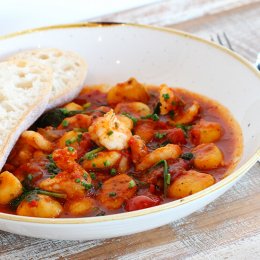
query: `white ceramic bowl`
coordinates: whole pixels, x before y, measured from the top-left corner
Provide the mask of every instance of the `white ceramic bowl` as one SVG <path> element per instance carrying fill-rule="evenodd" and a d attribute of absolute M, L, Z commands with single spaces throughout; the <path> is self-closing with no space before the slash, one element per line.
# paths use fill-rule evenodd
<path fill-rule="evenodd" d="M 188 215 L 216 199 L 228 189 L 248 171 L 260 157 L 260 122 L 259 118 L 260 106 L 260 74 L 247 61 L 230 51 L 212 43 L 183 32 L 166 29 L 137 25 L 125 25 L 73 24 L 75 25 L 57 26 L 38 29 L 0 37 L 0 52 L 2 57 L 21 50 L 30 48 L 53 47 L 77 51 L 89 62 L 89 74 L 87 78 L 87 84 L 105 83 L 113 84 L 127 79 L 132 76 L 136 77 L 141 82 L 157 84 L 166 83 L 172 86 L 180 86 L 205 95 L 219 101 L 227 107 L 241 125 L 244 137 L 244 152 L 241 160 L 237 167 L 229 176 L 212 186 L 200 192 L 180 200 L 151 208 L 127 213 L 98 217 L 62 219 L 49 219 L 25 217 L 0 213 L 0 229 L 18 234 L 37 237 L 55 239 L 92 239 L 113 237 L 139 232 L 160 226 Z"/>

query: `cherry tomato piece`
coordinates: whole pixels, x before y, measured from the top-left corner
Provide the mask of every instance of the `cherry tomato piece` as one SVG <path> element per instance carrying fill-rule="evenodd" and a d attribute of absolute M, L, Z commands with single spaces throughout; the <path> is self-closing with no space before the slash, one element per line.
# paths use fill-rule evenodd
<path fill-rule="evenodd" d="M 126 201 L 125 208 L 126 211 L 131 211 L 143 209 L 155 206 L 160 204 L 160 198 L 156 197 L 157 196 L 149 197 L 144 195 L 141 195 L 134 197 Z"/>

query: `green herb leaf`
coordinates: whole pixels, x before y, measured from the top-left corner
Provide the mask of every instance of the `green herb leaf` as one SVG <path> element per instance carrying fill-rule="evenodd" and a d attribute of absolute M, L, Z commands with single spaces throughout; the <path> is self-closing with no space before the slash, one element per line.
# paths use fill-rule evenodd
<path fill-rule="evenodd" d="M 142 116 L 141 119 L 152 119 L 154 121 L 158 121 L 159 120 L 159 116 L 156 114 L 148 114 L 150 115 Z"/>
<path fill-rule="evenodd" d="M 134 125 L 136 125 L 138 121 L 138 119 L 125 112 L 124 112 L 121 114 L 131 119 L 132 120 Z"/>
<path fill-rule="evenodd" d="M 68 151 L 73 152 L 76 150 L 72 147 L 68 147 Z"/>
<path fill-rule="evenodd" d="M 195 156 L 190 152 L 186 152 L 188 153 L 183 153 L 180 157 L 185 160 L 190 160 Z"/>
<path fill-rule="evenodd" d="M 164 196 L 167 197 L 167 190 L 169 179 L 169 175 L 170 175 L 168 171 L 168 165 L 166 160 L 163 160 L 159 161 L 156 165 L 160 164 L 162 163 L 164 168 L 163 170 L 164 186 Z"/>
<path fill-rule="evenodd" d="M 69 124 L 70 123 L 66 120 L 63 120 L 61 124 L 62 124 L 63 127 L 67 127 Z"/>
<path fill-rule="evenodd" d="M 88 102 L 84 104 L 83 107 L 85 109 L 89 108 L 91 105 L 91 104 L 92 103 Z"/>
<path fill-rule="evenodd" d="M 82 160 L 91 160 L 97 156 L 97 153 L 105 149 L 104 147 L 101 147 L 97 148 L 85 154 L 82 158 Z M 93 167 L 95 167 L 94 165 Z"/>
<path fill-rule="evenodd" d="M 46 157 L 49 159 L 49 163 L 47 163 L 45 167 L 48 172 L 56 175 L 57 174 L 61 171 L 60 168 L 59 169 L 53 159 L 52 154 L 51 154 Z"/>
<path fill-rule="evenodd" d="M 109 197 L 114 197 L 118 194 L 115 192 L 111 192 L 107 195 L 109 195 Z"/>
<path fill-rule="evenodd" d="M 117 172 L 115 168 L 112 168 L 110 171 L 110 173 L 112 176 L 116 175 Z"/>
<path fill-rule="evenodd" d="M 111 165 L 110 161 L 106 160 L 107 161 L 103 161 L 105 162 L 103 163 L 105 167 L 109 167 Z"/>
<path fill-rule="evenodd" d="M 76 142 L 77 141 L 77 137 L 72 137 L 72 138 L 65 141 L 66 146 L 72 145 L 71 144 Z"/>
<path fill-rule="evenodd" d="M 93 187 L 92 184 L 87 183 L 85 182 L 81 182 L 81 185 L 87 190 L 91 189 Z"/>
<path fill-rule="evenodd" d="M 164 137 L 168 134 L 167 133 L 163 133 L 157 132 L 156 134 L 155 132 L 155 137 L 159 139 L 165 138 Z"/>
<path fill-rule="evenodd" d="M 162 97 L 163 97 L 165 101 L 169 99 L 170 97 L 171 96 L 167 93 L 163 94 L 162 93 Z"/>
<path fill-rule="evenodd" d="M 186 137 L 187 137 L 188 133 L 188 132 L 191 128 L 193 126 L 190 125 L 176 124 L 175 127 L 178 128 L 182 129 Z"/>
<path fill-rule="evenodd" d="M 76 178 L 75 181 L 76 183 L 80 183 L 81 182 L 80 178 Z"/>
<path fill-rule="evenodd" d="M 132 180 L 129 182 L 129 186 L 128 186 L 130 189 L 136 186 L 136 184 L 134 180 Z"/>
<path fill-rule="evenodd" d="M 171 119 L 174 119 L 175 114 L 174 110 L 170 110 L 172 111 L 169 111 L 169 115 Z"/>
<path fill-rule="evenodd" d="M 91 172 L 89 173 L 92 180 L 95 180 L 96 178 L 96 176 L 94 172 Z"/>
<path fill-rule="evenodd" d="M 113 133 L 112 129 L 111 131 L 108 131 L 107 134 L 109 136 L 113 134 Z"/>

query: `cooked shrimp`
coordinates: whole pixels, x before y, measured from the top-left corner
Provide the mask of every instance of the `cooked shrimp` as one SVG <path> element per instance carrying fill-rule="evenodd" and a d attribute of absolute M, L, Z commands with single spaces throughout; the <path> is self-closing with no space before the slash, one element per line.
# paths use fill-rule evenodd
<path fill-rule="evenodd" d="M 144 140 L 139 137 L 141 136 L 135 135 L 129 140 L 131 152 L 132 161 L 136 164 L 140 162 L 143 158 L 145 156 L 148 154 L 148 149 L 145 144 Z"/>
<path fill-rule="evenodd" d="M 0 174 L 0 204 L 4 204 L 3 205 L 7 204 L 12 200 L 17 197 L 22 193 L 22 185 L 20 181 L 11 173 L 7 171 L 5 171 Z"/>
<path fill-rule="evenodd" d="M 176 111 L 180 102 L 180 100 L 174 93 L 172 89 L 167 86 L 167 85 L 164 84 L 160 86 L 160 104 L 161 102 L 160 111 L 161 115 L 165 115 L 169 113 L 171 111 Z"/>
<path fill-rule="evenodd" d="M 195 119 L 199 112 L 200 106 L 198 102 L 197 101 L 193 101 L 193 104 L 182 114 L 181 114 L 178 116 L 173 120 L 170 121 L 174 124 L 186 124 L 190 123 Z"/>
<path fill-rule="evenodd" d="M 133 78 L 131 78 L 127 81 L 122 83 L 118 83 L 117 85 L 110 89 L 107 96 L 107 100 L 108 104 L 115 104 L 123 102 L 132 101 L 139 101 L 145 103 L 149 100 L 149 96 L 146 90 L 143 85 Z"/>
<path fill-rule="evenodd" d="M 139 164 L 137 164 L 136 169 L 138 171 L 142 171 L 147 169 L 151 167 L 157 163 L 162 160 L 174 159 L 178 158 L 181 154 L 182 151 L 179 145 L 170 144 L 166 145 L 166 146 L 158 148 L 145 156 L 143 158 Z"/>
<path fill-rule="evenodd" d="M 51 152 L 54 148 L 53 144 L 42 136 L 42 135 L 37 132 L 33 131 L 26 131 L 22 133 L 21 137 L 24 142 L 27 143 L 36 149 L 43 150 L 41 151 Z"/>
<path fill-rule="evenodd" d="M 70 146 L 69 148 L 59 149 L 55 150 L 53 154 L 53 159 L 58 167 L 64 171 L 62 171 L 52 178 L 48 178 L 39 183 L 39 187 L 45 190 L 49 191 L 65 193 L 67 194 L 68 198 L 84 197 L 87 190 L 91 188 L 91 179 L 88 173 L 78 164 L 74 161 L 77 157 L 76 151 L 71 151 Z"/>
<path fill-rule="evenodd" d="M 120 150 L 124 149 L 128 147 L 128 142 L 130 139 L 132 135 L 131 131 L 129 129 L 122 121 L 118 120 L 117 116 L 115 114 L 112 109 L 102 117 L 97 118 L 89 128 L 89 130 L 90 138 L 96 143 L 100 146 L 103 146 L 109 150 Z"/>
<path fill-rule="evenodd" d="M 57 217 L 62 213 L 63 209 L 63 208 L 59 202 L 46 195 L 37 195 L 36 200 L 30 201 L 28 201 L 25 199 L 21 202 L 17 209 L 17 215 L 28 216 L 34 217 L 53 218 Z"/>

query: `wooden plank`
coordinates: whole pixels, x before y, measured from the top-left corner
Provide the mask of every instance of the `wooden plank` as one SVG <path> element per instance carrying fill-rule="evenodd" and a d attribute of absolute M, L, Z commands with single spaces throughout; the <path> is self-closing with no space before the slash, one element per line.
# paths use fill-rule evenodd
<path fill-rule="evenodd" d="M 237 0 L 225 1 L 214 0 L 206 1 L 208 0 L 182 1 L 171 0 L 169 1 L 164 1 L 163 3 L 141 8 L 135 11 L 130 11 L 111 16 L 103 17 L 97 20 L 104 21 L 121 21 L 135 23 L 152 24 L 170 27 L 182 30 L 196 34 L 210 40 L 210 35 L 225 32 L 228 36 L 236 52 L 240 54 L 253 63 L 256 59 L 259 48 L 260 30 L 260 21 L 259 17 L 260 11 L 260 0 Z"/>
<path fill-rule="evenodd" d="M 177 24 L 182 22 L 189 21 L 211 14 L 217 14 L 229 10 L 234 10 L 235 8 L 242 7 L 255 3 L 259 3 L 259 0 L 191 0 L 166 0 L 157 3 L 139 8 L 126 11 L 105 16 L 91 20 L 100 21 L 106 21 L 125 22 L 145 24 L 151 24 L 159 26 L 168 26 L 173 24 Z"/>

